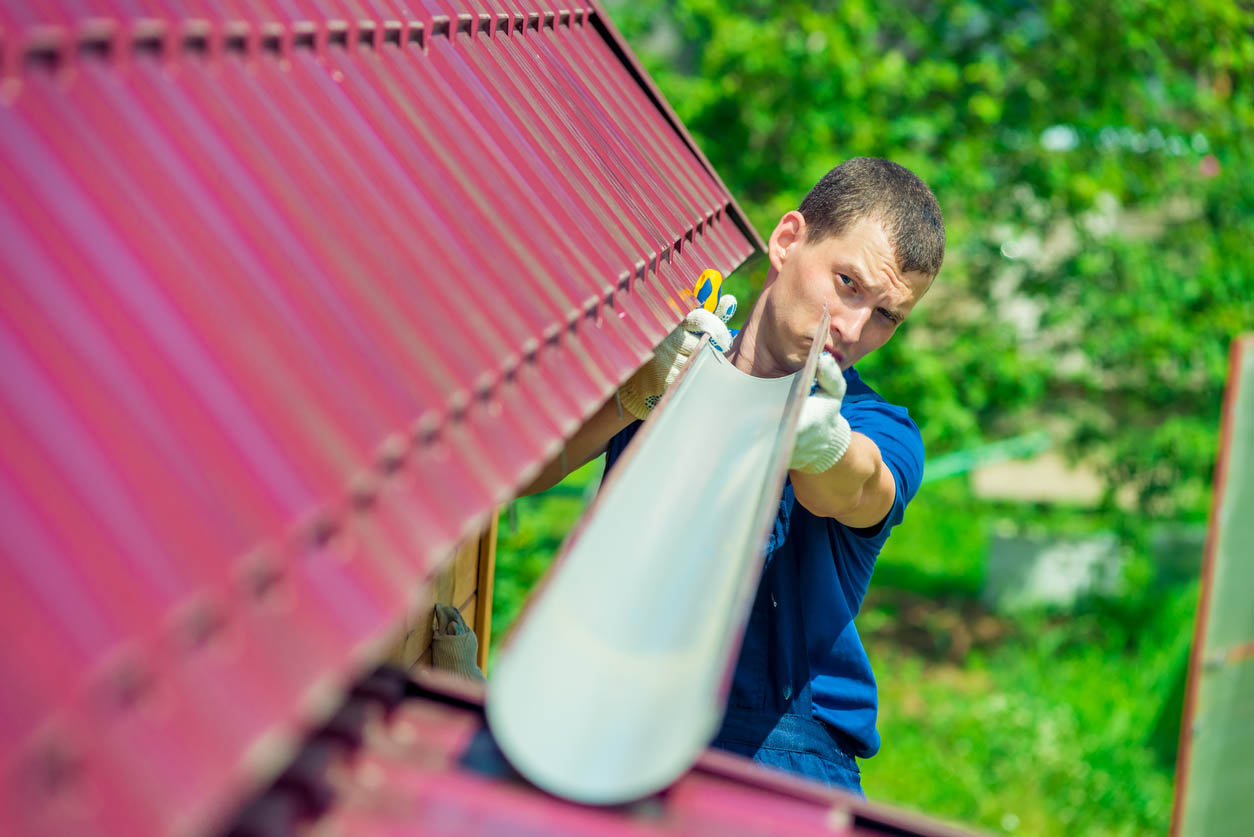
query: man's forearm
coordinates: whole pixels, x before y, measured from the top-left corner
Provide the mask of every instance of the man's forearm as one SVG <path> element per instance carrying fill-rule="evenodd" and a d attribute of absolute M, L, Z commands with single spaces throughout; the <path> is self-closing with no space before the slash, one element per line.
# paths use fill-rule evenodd
<path fill-rule="evenodd" d="M 616 398 L 612 395 L 566 443 L 562 452 L 547 464 L 528 486 L 519 492 L 520 497 L 546 490 L 561 481 L 567 474 L 593 459 L 605 450 L 611 438 L 635 420 L 634 416 L 620 409 Z"/>
<path fill-rule="evenodd" d="M 878 446 L 867 436 L 854 432 L 845 454 L 829 470 L 816 474 L 795 470 L 789 472 L 797 500 L 810 512 L 819 516 L 833 518 L 853 528 L 864 528 L 876 525 L 887 515 L 895 498 L 896 486 L 890 471 L 883 463 Z"/>

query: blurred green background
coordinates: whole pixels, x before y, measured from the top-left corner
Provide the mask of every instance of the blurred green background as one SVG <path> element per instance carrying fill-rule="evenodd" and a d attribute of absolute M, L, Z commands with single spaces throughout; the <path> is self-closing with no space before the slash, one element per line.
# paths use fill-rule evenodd
<path fill-rule="evenodd" d="M 764 238 L 825 171 L 848 156 L 883 156 L 907 165 L 932 186 L 945 211 L 949 240 L 945 267 L 929 295 L 890 344 L 859 364 L 859 372 L 889 400 L 909 407 L 928 449 L 928 481 L 886 545 L 858 622 L 880 685 L 882 751 L 862 764 L 867 795 L 996 832 L 1042 834 L 1163 834 L 1169 824 L 1177 739 L 1229 342 L 1254 318 L 1254 11 L 1222 2 L 769 2 L 623 0 L 608 3 L 611 16 Z M 593 462 L 548 493 L 519 500 L 502 518 L 493 619 L 494 637 L 502 637 L 598 482 L 600 465 Z M 1052 567 L 1052 578 L 1085 578 L 1071 554 L 1088 543 L 1102 581 L 1061 594 L 1032 574 L 1005 575 L 1005 567 Z M 747 309 L 766 271 L 759 261 L 732 276 L 729 288 Z M 1030 470 L 997 472 L 1014 456 Z"/>

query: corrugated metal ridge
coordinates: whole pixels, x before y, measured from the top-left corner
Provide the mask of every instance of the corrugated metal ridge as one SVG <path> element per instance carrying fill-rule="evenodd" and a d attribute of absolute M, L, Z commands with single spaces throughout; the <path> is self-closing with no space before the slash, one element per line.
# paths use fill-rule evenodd
<path fill-rule="evenodd" d="M 399 16 L 388 16 L 363 8 L 341 17 L 327 16 L 322 8 L 309 9 L 315 14 L 301 15 L 278 3 L 258 3 L 253 15 L 221 20 L 195 14 L 173 15 L 165 4 L 156 4 L 137 15 L 132 4 L 120 4 L 121 10 L 98 0 L 85 5 L 98 7 L 93 14 L 12 2 L 0 7 L 0 69 L 5 77 L 16 78 L 33 68 L 48 69 L 72 63 L 77 56 L 110 57 L 132 54 L 212 54 L 221 51 L 245 55 L 264 53 L 282 56 L 292 49 L 322 50 L 328 47 L 375 49 L 387 43 L 427 49 L 432 38 L 452 39 L 456 34 L 521 35 L 546 29 L 579 27 L 594 17 L 612 38 L 618 35 L 597 5 L 568 8 L 493 9 L 470 12 L 426 8 L 417 14 L 398 5 Z M 64 12 L 59 20 L 47 13 L 56 11 Z"/>
<path fill-rule="evenodd" d="M 169 65 L 184 60 L 203 61 L 235 57 L 245 61 L 272 60 L 284 63 L 301 50 L 324 58 L 331 49 L 373 51 L 389 44 L 429 54 L 433 37 L 456 43 L 458 34 L 510 35 L 517 37 L 559 27 L 575 28 L 599 14 L 595 7 L 561 10 L 429 15 L 427 24 L 419 20 L 353 18 L 252 22 L 243 19 L 217 23 L 196 16 L 175 20 L 146 16 L 123 22 L 106 17 L 85 17 L 70 25 L 66 22 L 30 24 L 12 29 L 0 28 L 0 102 L 13 103 L 32 73 L 46 76 L 74 70 L 82 61 L 123 64 L 134 59 L 153 59 Z M 760 251 L 765 245 L 744 219 L 733 198 L 723 188 L 720 202 L 655 249 L 648 250 L 618 277 L 617 288 L 626 288 L 633 279 L 655 271 L 708 226 L 727 216 Z M 630 68 L 633 79 L 650 87 L 646 92 L 713 180 L 722 188 L 721 180 L 638 64 Z M 607 20 L 598 22 L 598 34 L 610 38 L 620 37 Z M 594 301 L 588 300 L 586 312 L 570 312 L 568 324 L 593 311 Z M 616 56 L 635 60 L 622 44 L 614 43 Z M 22 4 L 0 2 L 0 8 Z M 612 297 L 607 293 L 604 302 L 609 305 Z"/>
<path fill-rule="evenodd" d="M 100 15 L 70 15 L 59 20 L 43 18 L 44 6 L 27 14 L 17 13 L 18 3 L 7 3 L 0 10 L 0 66 L 5 77 L 18 78 L 27 72 L 54 70 L 71 64 L 81 56 L 93 58 L 124 58 L 131 53 L 172 58 L 180 54 L 212 56 L 222 52 L 248 57 L 266 54 L 281 58 L 296 48 L 320 52 L 332 46 L 347 49 L 377 49 L 385 44 L 404 45 L 427 51 L 431 38 L 453 39 L 457 34 L 522 35 L 546 29 L 579 27 L 597 11 L 591 8 L 455 13 L 428 12 L 420 17 L 392 18 L 363 12 L 360 16 L 337 17 L 261 16 L 220 21 L 194 15 L 172 16 L 163 7 L 130 17 L 102 7 Z"/>
<path fill-rule="evenodd" d="M 725 185 L 720 176 L 638 59 L 629 47 L 609 15 L 605 13 L 601 0 L 591 0 L 594 12 L 589 18 L 590 22 L 604 30 L 604 35 L 613 45 L 617 53 L 658 109 L 662 112 L 693 154 L 697 157 L 722 190 L 729 195 L 729 214 L 738 224 L 742 233 L 761 252 L 765 252 L 766 244 Z"/>
<path fill-rule="evenodd" d="M 413 45 L 425 50 L 431 37 L 449 38 L 457 33 L 518 34 L 550 28 L 594 23 L 692 152 L 722 189 L 726 190 L 718 174 L 627 45 L 600 2 L 594 0 L 588 6 L 571 8 L 517 9 L 453 13 L 429 12 L 425 18 L 389 18 L 364 12 L 364 16 L 324 19 L 266 19 L 264 14 L 252 20 L 240 19 L 219 24 L 202 17 L 173 18 L 163 7 L 123 24 L 109 16 L 73 18 L 24 25 L 16 20 L 0 20 L 0 75 L 15 79 L 33 65 L 49 68 L 72 62 L 78 54 L 106 56 L 128 52 L 163 53 L 169 51 L 213 53 L 221 49 L 244 54 L 267 52 L 280 57 L 295 48 L 319 50 L 334 46 L 374 49 L 386 43 Z M 743 234 L 761 251 L 765 244 L 729 194 L 729 202 Z"/>
<path fill-rule="evenodd" d="M 0 666 L 9 687 L 0 698 L 0 832 L 149 833 L 201 826 L 284 762 L 304 723 L 329 711 L 349 678 L 369 661 L 437 557 L 514 489 L 627 374 L 687 306 L 686 287 L 703 266 L 731 270 L 754 249 L 730 217 L 728 198 L 689 155 L 578 10 L 433 12 L 368 22 L 359 16 L 280 23 L 270 4 L 253 3 L 253 21 L 125 19 L 98 1 L 99 16 L 56 22 L 24 3 L 0 0 L 4 71 L 0 92 L 0 261 L 7 278 L 0 297 L 0 515 L 0 625 L 7 633 Z"/>

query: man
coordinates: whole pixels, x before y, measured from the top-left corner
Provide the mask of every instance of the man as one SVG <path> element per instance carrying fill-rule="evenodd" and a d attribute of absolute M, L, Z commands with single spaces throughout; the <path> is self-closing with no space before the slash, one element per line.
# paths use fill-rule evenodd
<path fill-rule="evenodd" d="M 802 369 L 820 318 L 828 311 L 829 336 L 819 363 L 817 388 L 804 404 L 777 519 L 767 547 L 766 563 L 734 674 L 725 721 L 713 745 L 860 794 L 857 758 L 869 758 L 878 750 L 876 681 L 853 623 L 869 582 L 876 556 L 920 484 L 924 454 L 919 431 L 904 408 L 887 403 L 859 378 L 853 364 L 887 341 L 925 293 L 943 260 L 944 230 L 940 207 L 929 189 L 906 168 L 879 158 L 856 158 L 839 165 L 820 180 L 798 208 L 782 217 L 768 240 L 769 269 L 762 293 L 734 341 L 713 313 L 696 310 L 659 347 L 654 356 L 568 443 L 565 456 L 549 466 L 530 488 L 537 491 L 560 480 L 565 464 L 579 465 L 606 450 L 608 470 L 613 464 L 696 345 L 704 330 L 741 371 L 760 377 L 781 377 Z"/>

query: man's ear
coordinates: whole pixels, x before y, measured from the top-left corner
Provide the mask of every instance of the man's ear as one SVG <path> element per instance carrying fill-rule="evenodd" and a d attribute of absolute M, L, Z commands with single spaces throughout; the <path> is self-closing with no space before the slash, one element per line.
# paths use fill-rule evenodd
<path fill-rule="evenodd" d="M 781 270 L 790 249 L 804 238 L 805 228 L 805 220 L 803 215 L 798 211 L 793 210 L 783 215 L 770 236 L 768 243 L 768 257 L 772 266 L 777 272 Z"/>

